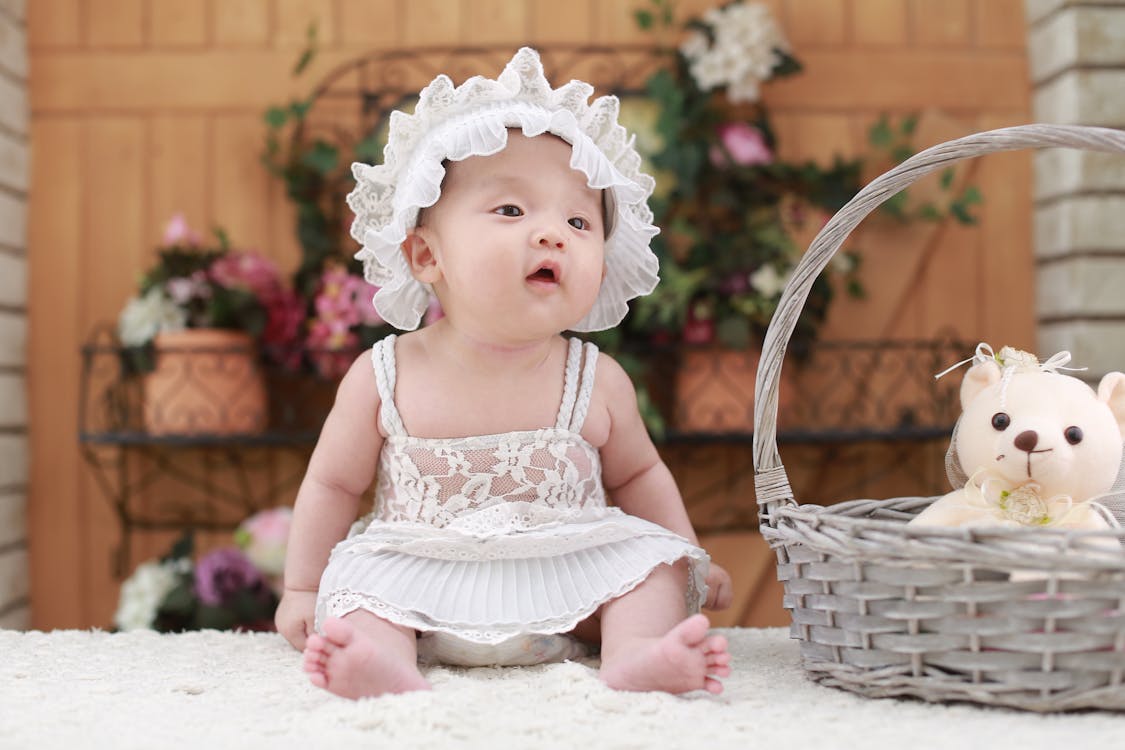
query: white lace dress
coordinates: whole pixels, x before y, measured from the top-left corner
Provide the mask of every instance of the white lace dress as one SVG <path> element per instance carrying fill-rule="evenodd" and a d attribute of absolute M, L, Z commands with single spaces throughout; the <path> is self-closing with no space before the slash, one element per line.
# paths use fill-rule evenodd
<path fill-rule="evenodd" d="M 377 342 L 372 353 L 386 439 L 379 459 L 374 512 L 334 549 L 318 590 L 317 621 L 361 609 L 420 632 L 419 650 L 437 660 L 465 663 L 526 663 L 577 655 L 550 639 L 527 637 L 566 633 L 605 602 L 630 591 L 660 565 L 687 558 L 691 565 L 686 608 L 697 612 L 705 594 L 706 553 L 676 533 L 607 505 L 598 451 L 579 435 L 590 400 L 598 354 L 593 344 L 570 340 L 561 404 L 556 424 L 551 428 L 463 438 L 420 438 L 407 435 L 394 403 L 395 377 L 394 335 Z M 426 635 L 446 635 L 427 645 Z M 463 644 L 452 653 L 441 644 Z"/>

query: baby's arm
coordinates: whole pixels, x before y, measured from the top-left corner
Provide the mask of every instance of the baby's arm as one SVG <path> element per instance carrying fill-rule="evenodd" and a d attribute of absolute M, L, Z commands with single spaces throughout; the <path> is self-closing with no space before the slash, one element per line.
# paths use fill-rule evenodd
<path fill-rule="evenodd" d="M 334 404 L 324 424 L 297 496 L 287 551 L 284 581 L 285 590 L 275 618 L 278 631 L 296 648 L 303 649 L 306 637 L 312 632 L 317 589 L 332 548 L 344 537 L 357 516 L 361 497 L 372 482 L 383 438 L 378 429 L 379 398 L 369 351 L 359 356 L 340 383 Z"/>
<path fill-rule="evenodd" d="M 591 408 L 604 409 L 608 417 L 608 435 L 600 450 L 603 467 L 603 479 L 607 492 L 624 512 L 656 523 L 682 536 L 698 546 L 698 541 L 673 476 L 661 458 L 646 429 L 638 409 L 635 388 L 625 371 L 611 357 L 600 355 Z M 707 578 L 708 588 L 707 607 L 722 610 L 731 603 L 732 596 L 730 576 L 721 567 L 712 563 Z"/>

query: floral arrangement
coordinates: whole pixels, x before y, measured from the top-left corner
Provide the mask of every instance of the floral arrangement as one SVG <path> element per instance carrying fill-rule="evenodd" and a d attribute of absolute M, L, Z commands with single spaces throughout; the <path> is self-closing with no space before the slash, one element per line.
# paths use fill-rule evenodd
<path fill-rule="evenodd" d="M 802 249 L 795 240 L 812 222 L 822 221 L 859 189 L 860 163 L 840 160 L 829 167 L 784 162 L 777 157 L 777 137 L 760 94 L 763 86 L 773 79 L 799 72 L 802 68 L 766 5 L 737 1 L 708 11 L 700 18 L 688 20 L 680 46 L 661 50 L 670 60 L 647 80 L 647 93 L 659 106 L 655 127 L 658 145 L 650 157 L 661 183 L 652 205 L 663 232 L 653 245 L 661 258 L 662 282 L 654 294 L 640 301 L 630 322 L 637 335 L 692 344 L 717 344 L 742 349 L 761 338 Z M 826 313 L 834 286 L 827 279 L 814 285 L 796 336 L 812 338 Z M 650 8 L 636 13 L 639 26 L 664 33 L 676 29 L 670 0 L 651 0 Z M 859 296 L 858 255 L 845 253 L 835 269 L 844 277 L 846 291 Z"/>
<path fill-rule="evenodd" d="M 118 336 L 124 347 L 135 349 L 148 346 L 158 334 L 193 328 L 219 328 L 245 331 L 265 345 L 289 345 L 299 335 L 302 301 L 282 284 L 280 272 L 271 260 L 255 252 L 231 250 L 226 234 L 220 229 L 215 229 L 213 242 L 205 242 L 200 234 L 189 226 L 182 214 L 177 214 L 167 224 L 156 265 L 141 277 L 138 294 L 128 301 L 118 319 Z"/>
<path fill-rule="evenodd" d="M 260 512 L 244 521 L 233 534 L 236 545 L 217 549 L 193 562 L 193 540 L 190 533 L 181 538 L 164 558 L 141 564 L 122 585 L 114 623 L 118 630 L 152 629 L 161 632 L 210 629 L 268 630 L 273 628 L 273 616 L 278 603 L 291 515 L 290 508 L 277 508 Z"/>

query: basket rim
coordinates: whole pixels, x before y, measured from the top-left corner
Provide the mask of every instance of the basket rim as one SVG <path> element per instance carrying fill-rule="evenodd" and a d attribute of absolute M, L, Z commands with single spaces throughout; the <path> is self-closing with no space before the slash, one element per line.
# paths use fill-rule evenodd
<path fill-rule="evenodd" d="M 918 153 L 871 181 L 829 220 L 815 237 L 790 276 L 766 332 L 755 383 L 753 456 L 757 501 L 768 524 L 781 517 L 778 506 L 793 507 L 797 504 L 778 450 L 777 423 L 781 371 L 786 349 L 813 283 L 858 224 L 885 201 L 923 176 L 962 160 L 999 152 L 1050 147 L 1065 147 L 1112 153 L 1125 153 L 1125 130 L 1091 126 L 1036 123 L 979 132 L 932 146 Z M 1084 532 L 1098 535 L 1106 532 Z M 1047 530 L 1036 527 L 1035 532 Z"/>
<path fill-rule="evenodd" d="M 912 526 L 901 521 L 877 519 L 847 515 L 849 511 L 931 501 L 933 497 L 915 496 L 875 500 L 852 500 L 825 506 L 813 503 L 781 506 L 771 510 L 771 525 L 762 527 L 763 534 L 773 547 L 798 543 L 812 550 L 890 564 L 894 560 L 922 564 L 932 563 L 994 566 L 1030 570 L 1049 570 L 1061 573 L 1125 573 L 1125 554 L 1092 545 L 1099 540 L 1125 541 L 1125 527 L 1107 530 L 1079 530 L 1021 526 L 1015 527 L 989 526 L 962 527 Z M 832 532 L 844 532 L 845 537 L 825 532 L 825 528 Z"/>

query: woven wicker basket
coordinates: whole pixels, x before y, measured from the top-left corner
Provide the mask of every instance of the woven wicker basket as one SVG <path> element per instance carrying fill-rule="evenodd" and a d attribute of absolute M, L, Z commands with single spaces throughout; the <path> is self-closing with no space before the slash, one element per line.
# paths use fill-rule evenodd
<path fill-rule="evenodd" d="M 1065 147 L 1125 153 L 1124 131 L 1076 126 L 1030 125 L 979 133 L 926 149 L 873 181 L 833 217 L 815 239 L 792 276 L 767 333 L 756 384 L 754 459 L 762 533 L 776 552 L 794 637 L 801 641 L 802 664 L 815 681 L 875 697 L 913 696 L 933 701 L 966 701 L 1044 711 L 1094 708 L 1125 710 L 1125 553 L 1098 552 L 1090 542 L 1116 532 L 1072 532 L 1032 529 L 966 529 L 907 527 L 906 522 L 936 498 L 857 500 L 825 507 L 797 504 L 778 452 L 776 422 L 780 372 L 785 349 L 812 283 L 855 226 L 881 203 L 922 176 L 968 157 L 1024 148 Z M 1008 581 L 1013 570 L 1042 570 L 1043 580 Z"/>

